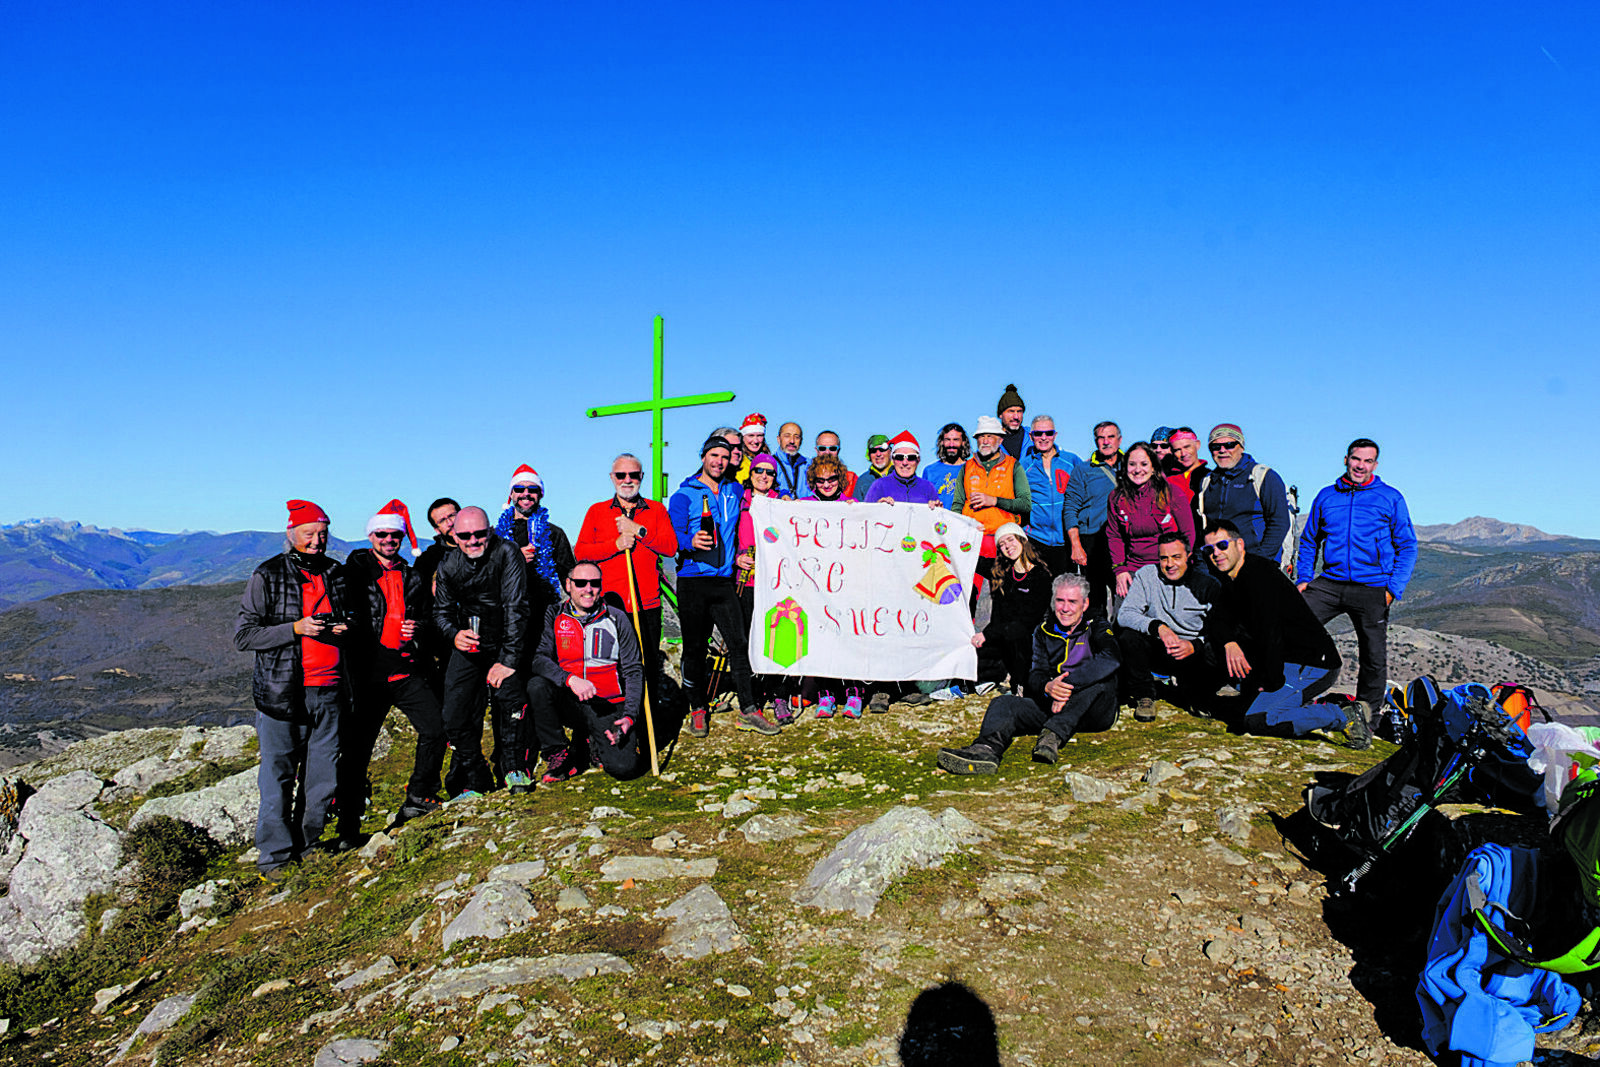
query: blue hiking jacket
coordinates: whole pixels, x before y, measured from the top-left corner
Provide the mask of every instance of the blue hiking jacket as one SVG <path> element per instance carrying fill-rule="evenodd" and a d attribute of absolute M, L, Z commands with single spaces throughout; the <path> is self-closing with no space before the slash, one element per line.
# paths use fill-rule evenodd
<path fill-rule="evenodd" d="M 1324 560 L 1322 575 L 1334 580 L 1384 588 L 1397 599 L 1402 599 L 1418 558 L 1418 543 L 1403 495 L 1374 475 L 1367 484 L 1357 487 L 1343 477 L 1317 494 L 1300 538 L 1296 564 L 1296 582 L 1308 582 L 1313 577 L 1319 544 Z"/>
<path fill-rule="evenodd" d="M 1029 539 L 1037 544 L 1055 547 L 1066 543 L 1065 528 L 1063 524 L 1063 507 L 1070 478 L 1082 461 L 1077 455 L 1066 451 L 1058 451 L 1052 466 L 1053 477 L 1047 476 L 1043 464 L 1043 457 L 1031 444 L 1025 451 L 1020 462 L 1029 482 L 1031 500 L 1027 531 Z"/>
<path fill-rule="evenodd" d="M 1075 527 L 1084 535 L 1101 533 L 1105 525 L 1107 513 L 1107 500 L 1116 485 L 1116 471 L 1112 466 L 1101 463 L 1097 451 L 1086 461 L 1082 461 L 1074 468 L 1062 502 L 1062 531 L 1064 537 L 1067 529 Z"/>
<path fill-rule="evenodd" d="M 1285 486 L 1276 470 L 1268 468 L 1263 480 L 1261 496 L 1258 500 L 1250 474 L 1257 462 L 1246 452 L 1232 469 L 1214 468 L 1206 472 L 1210 480 L 1203 497 L 1204 515 L 1207 522 L 1228 520 L 1238 528 L 1246 543 L 1246 552 L 1280 562 L 1285 538 L 1290 534 L 1292 521 Z"/>
<path fill-rule="evenodd" d="M 668 506 L 669 517 L 678 537 L 680 548 L 677 558 L 677 576 L 684 577 L 733 576 L 744 487 L 733 481 L 722 482 L 714 495 L 703 485 L 697 473 L 683 481 L 670 499 Z M 703 500 L 708 499 L 722 554 L 719 565 L 711 566 L 692 557 L 692 539 L 699 530 Z"/>

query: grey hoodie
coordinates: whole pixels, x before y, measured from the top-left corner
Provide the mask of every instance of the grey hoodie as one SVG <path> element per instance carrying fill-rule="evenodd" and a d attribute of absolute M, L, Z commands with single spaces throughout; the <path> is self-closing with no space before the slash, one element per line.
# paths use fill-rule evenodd
<path fill-rule="evenodd" d="M 1192 641 L 1200 639 L 1220 593 L 1219 581 L 1199 567 L 1192 565 L 1178 584 L 1167 582 L 1160 573 L 1159 564 L 1147 564 L 1135 572 L 1129 591 L 1118 612 L 1117 625 L 1153 635 L 1157 624 L 1165 624 L 1181 639 Z"/>

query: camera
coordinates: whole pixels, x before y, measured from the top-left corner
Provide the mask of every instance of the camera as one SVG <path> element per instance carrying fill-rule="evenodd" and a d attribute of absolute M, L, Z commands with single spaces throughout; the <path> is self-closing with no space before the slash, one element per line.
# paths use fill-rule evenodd
<path fill-rule="evenodd" d="M 313 614 L 311 618 L 315 621 L 329 627 L 337 625 L 345 622 L 345 618 L 343 612 L 326 612 Z"/>

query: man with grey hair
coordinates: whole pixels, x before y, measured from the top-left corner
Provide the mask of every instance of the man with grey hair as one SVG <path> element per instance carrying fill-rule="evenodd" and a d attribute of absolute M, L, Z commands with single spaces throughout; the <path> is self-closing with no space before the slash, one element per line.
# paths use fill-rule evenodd
<path fill-rule="evenodd" d="M 1019 462 L 1030 487 L 1030 505 L 1026 527 L 1028 538 L 1053 575 L 1060 575 L 1071 569 L 1071 557 L 1063 523 L 1063 507 L 1067 488 L 1074 470 L 1081 460 L 1075 453 L 1058 450 L 1055 422 L 1049 414 L 1040 414 L 1031 419 L 1029 442 Z"/>
<path fill-rule="evenodd" d="M 1031 667 L 1025 696 L 1000 695 L 987 708 L 977 739 L 964 749 L 940 749 L 936 764 L 952 774 L 997 774 L 999 762 L 1016 734 L 1040 734 L 1032 754 L 1036 762 L 1054 764 L 1061 744 L 1080 731 L 1103 731 L 1115 724 L 1118 715 L 1117 686 L 1120 652 L 1110 625 L 1088 618 L 1089 582 L 1082 575 L 1069 574 L 1056 577 L 1052 585 L 1051 615 L 1034 632 Z"/>

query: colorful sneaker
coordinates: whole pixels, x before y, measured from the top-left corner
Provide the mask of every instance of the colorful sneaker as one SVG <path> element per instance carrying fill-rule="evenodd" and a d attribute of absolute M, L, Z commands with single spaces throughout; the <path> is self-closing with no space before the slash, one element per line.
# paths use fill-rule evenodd
<path fill-rule="evenodd" d="M 580 773 L 581 769 L 569 746 L 557 750 L 549 755 L 541 781 L 546 784 L 557 783 L 571 778 Z"/>
<path fill-rule="evenodd" d="M 858 688 L 849 688 L 847 692 L 847 698 L 843 707 L 843 711 L 849 718 L 860 718 L 863 705 L 861 693 Z"/>
<path fill-rule="evenodd" d="M 483 792 L 477 790 L 467 789 L 451 798 L 451 802 L 475 799 L 484 796 Z"/>
<path fill-rule="evenodd" d="M 514 771 L 507 774 L 505 780 L 509 792 L 513 795 L 519 795 L 532 792 L 535 787 L 532 778 L 528 773 L 521 771 Z"/>
<path fill-rule="evenodd" d="M 770 713 L 771 720 L 780 726 L 785 726 L 793 721 L 794 714 L 789 701 L 781 699 L 775 699 L 771 702 Z"/>
<path fill-rule="evenodd" d="M 837 707 L 836 701 L 831 693 L 825 693 L 820 697 L 816 707 L 815 716 L 820 719 L 832 718 Z"/>
<path fill-rule="evenodd" d="M 687 729 L 690 736 L 700 738 L 708 737 L 709 731 L 709 710 L 703 706 L 691 710 Z"/>
<path fill-rule="evenodd" d="M 767 735 L 775 735 L 781 732 L 780 728 L 762 715 L 758 708 L 750 708 L 740 712 L 735 720 L 736 728 L 742 731 L 752 731 Z"/>

